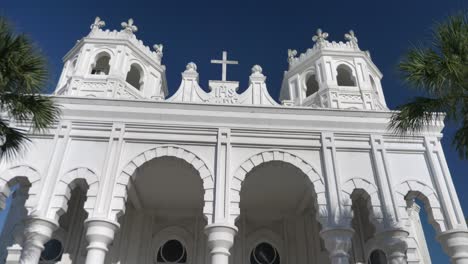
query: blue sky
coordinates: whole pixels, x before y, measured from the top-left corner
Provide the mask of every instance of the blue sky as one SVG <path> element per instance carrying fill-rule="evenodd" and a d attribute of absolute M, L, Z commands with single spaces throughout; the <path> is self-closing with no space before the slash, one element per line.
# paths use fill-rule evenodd
<path fill-rule="evenodd" d="M 18 31 L 28 33 L 48 58 L 51 72 L 49 90 L 54 89 L 62 68 L 61 59 L 77 40 L 86 35 L 95 16 L 100 16 L 107 24 L 106 28 L 120 29 L 120 23 L 132 17 L 139 29 L 136 35 L 148 45 L 164 43 L 164 63 L 167 67 L 167 76 L 170 95 L 178 88 L 182 72 L 188 62 L 193 61 L 198 65 L 201 87 L 207 87 L 208 79 L 220 79 L 220 67 L 209 63 L 211 59 L 220 57 L 223 50 L 228 50 L 230 58 L 240 61 L 239 66 L 228 66 L 228 79 L 241 81 L 241 90 L 247 87 L 250 68 L 255 64 L 260 64 L 267 79 L 268 88 L 274 99 L 278 97 L 283 71 L 287 69 L 287 49 L 292 48 L 302 52 L 313 45 L 311 38 L 319 26 L 330 35 L 329 40 L 343 41 L 343 34 L 352 29 L 356 32 L 361 49 L 370 50 L 374 62 L 385 75 L 381 83 L 390 109 L 409 100 L 417 92 L 408 90 L 398 77 L 396 65 L 404 52 L 413 45 L 430 37 L 430 28 L 434 23 L 459 10 L 468 8 L 468 0 L 358 1 L 179 1 L 132 1 L 108 0 L 91 1 L 1 0 L 0 15 L 8 17 Z M 457 124 L 447 124 L 443 144 L 446 156 L 464 211 L 468 213 L 468 192 L 463 191 L 468 184 L 467 161 L 460 160 L 451 146 L 451 139 Z M 433 228 L 428 228 L 427 236 L 434 263 L 448 263 L 448 259 L 435 242 Z"/>

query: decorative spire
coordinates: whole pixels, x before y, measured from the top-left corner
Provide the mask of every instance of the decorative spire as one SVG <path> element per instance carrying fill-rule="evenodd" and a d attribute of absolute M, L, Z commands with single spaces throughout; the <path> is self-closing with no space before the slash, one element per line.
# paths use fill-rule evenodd
<path fill-rule="evenodd" d="M 349 41 L 350 42 L 352 46 L 357 48 L 358 46 L 358 40 L 353 30 L 350 30 L 349 33 L 347 33 L 344 35 L 345 39 Z"/>
<path fill-rule="evenodd" d="M 288 49 L 288 63 L 291 64 L 292 64 L 292 63 L 297 55 L 297 50 Z"/>
<path fill-rule="evenodd" d="M 96 30 L 100 28 L 105 26 L 105 21 L 101 20 L 100 17 L 97 16 L 95 19 L 93 24 L 91 24 L 90 29 L 92 30 Z"/>
<path fill-rule="evenodd" d="M 325 43 L 327 38 L 328 38 L 329 34 L 327 32 L 323 32 L 322 29 L 318 28 L 315 36 L 313 36 L 312 40 L 321 46 Z"/>
<path fill-rule="evenodd" d="M 163 54 L 163 46 L 164 48 L 163 44 L 157 44 L 153 45 L 153 47 L 157 54 L 161 56 L 162 58 Z"/>
<path fill-rule="evenodd" d="M 121 25 L 124 31 L 133 34 L 131 33 L 137 32 L 138 29 L 137 26 L 134 25 L 134 21 L 131 17 L 129 20 L 128 18 L 128 22 L 122 22 Z"/>

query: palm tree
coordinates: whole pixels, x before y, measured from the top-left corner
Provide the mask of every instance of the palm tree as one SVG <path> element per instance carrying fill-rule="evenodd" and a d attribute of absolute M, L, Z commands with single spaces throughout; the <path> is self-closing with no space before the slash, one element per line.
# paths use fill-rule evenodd
<path fill-rule="evenodd" d="M 432 34 L 432 42 L 427 47 L 415 47 L 409 50 L 399 65 L 399 69 L 409 86 L 424 92 L 424 96 L 416 97 L 411 101 L 398 107 L 399 111 L 394 113 L 388 126 L 399 134 L 403 134 L 421 131 L 426 125 L 430 124 L 435 117 L 445 113 L 448 120 L 454 121 L 460 125 L 453 138 L 453 143 L 461 158 L 468 159 L 468 23 L 468 14 L 465 10 L 462 14 L 449 17 L 444 23 L 437 24 Z"/>
<path fill-rule="evenodd" d="M 41 92 L 44 87 L 48 74 L 44 57 L 38 53 L 31 41 L 23 34 L 17 35 L 13 33 L 11 28 L 5 19 L 0 17 L 0 142 L 0 159 L 5 158 L 13 158 L 22 150 L 30 139 L 28 137 L 28 133 L 40 132 L 46 129 L 56 121 L 60 113 L 59 109 L 54 103 L 50 97 L 41 95 Z M 13 126 L 13 123 L 18 125 Z"/>

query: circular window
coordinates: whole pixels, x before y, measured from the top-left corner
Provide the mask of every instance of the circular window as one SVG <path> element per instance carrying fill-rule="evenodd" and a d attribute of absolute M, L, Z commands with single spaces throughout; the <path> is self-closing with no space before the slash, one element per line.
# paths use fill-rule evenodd
<path fill-rule="evenodd" d="M 180 241 L 176 240 L 169 240 L 163 245 L 159 248 L 157 258 L 157 262 L 160 263 L 186 263 L 187 259 L 187 256 L 186 249 Z"/>
<path fill-rule="evenodd" d="M 61 242 L 60 241 L 56 239 L 51 239 L 53 240 L 49 240 L 44 246 L 44 249 L 41 254 L 40 260 L 43 261 L 58 261 L 61 259 L 63 251 L 63 247 Z"/>
<path fill-rule="evenodd" d="M 271 244 L 263 242 L 263 243 L 258 244 L 252 251 L 250 257 L 250 263 L 253 264 L 280 264 L 280 257 L 278 252 L 276 248 L 274 248 Z"/>

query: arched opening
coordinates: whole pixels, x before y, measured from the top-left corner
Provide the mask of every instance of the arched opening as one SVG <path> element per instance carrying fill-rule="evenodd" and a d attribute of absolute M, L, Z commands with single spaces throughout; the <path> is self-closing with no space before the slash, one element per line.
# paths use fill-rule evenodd
<path fill-rule="evenodd" d="M 94 64 L 92 65 L 91 74 L 96 75 L 108 75 L 110 70 L 110 60 L 111 58 L 109 54 L 105 52 L 101 52 L 96 56 Z"/>
<path fill-rule="evenodd" d="M 272 161 L 259 164 L 246 174 L 240 193 L 240 214 L 236 222 L 239 229 L 237 237 L 237 243 L 234 244 L 232 262 L 255 264 L 262 263 L 283 264 L 287 262 L 298 263 L 320 263 L 327 260 L 318 256 L 326 256 L 319 233 L 321 228 L 316 218 L 316 196 L 313 185 L 307 176 L 296 166 L 283 161 Z M 269 232 L 253 232 L 257 230 L 266 230 Z"/>
<path fill-rule="evenodd" d="M 370 75 L 369 76 L 369 77 L 371 84 L 372 89 L 378 93 L 378 90 L 375 82 L 373 77 Z"/>
<path fill-rule="evenodd" d="M 149 160 L 136 169 L 129 181 L 125 213 L 119 217 L 120 228 L 117 233 L 109 252 L 108 257 L 111 263 L 142 263 L 142 258 L 147 263 L 204 263 L 206 251 L 204 228 L 207 224 L 203 213 L 204 201 L 204 186 L 198 170 L 194 166 L 183 159 L 171 156 L 163 156 Z"/>
<path fill-rule="evenodd" d="M 353 216 L 352 222 L 352 226 L 355 231 L 353 238 L 353 254 L 354 262 L 359 263 L 365 263 L 367 258 L 366 251 L 366 243 L 374 237 L 376 230 L 374 224 L 370 220 L 370 216 L 369 203 L 370 197 L 364 190 L 360 189 L 355 189 L 351 195 Z"/>
<path fill-rule="evenodd" d="M 429 201 L 425 195 L 418 191 L 410 191 L 405 198 L 407 206 L 406 210 L 409 218 L 408 224 L 411 230 L 413 230 L 408 239 L 409 243 L 408 253 L 408 259 L 412 259 L 416 256 L 418 256 L 422 263 L 428 263 L 432 261 L 432 263 L 450 263 L 450 258 L 447 256 L 440 243 L 436 238 L 441 227 L 440 227 L 438 222 L 434 217 L 434 213 Z"/>
<path fill-rule="evenodd" d="M 66 207 L 66 211 L 60 216 L 58 221 L 59 227 L 54 233 L 51 240 L 45 244 L 45 247 L 41 255 L 41 259 L 40 263 L 46 264 L 53 263 L 85 263 L 87 242 L 84 236 L 86 231 L 84 223 L 88 217 L 88 213 L 84 209 L 84 205 L 87 198 L 86 194 L 89 187 L 84 179 L 75 179 L 69 186 L 71 190 L 70 196 Z"/>
<path fill-rule="evenodd" d="M 369 257 L 368 264 L 387 264 L 387 260 L 386 255 L 382 250 L 373 250 Z"/>
<path fill-rule="evenodd" d="M 316 75 L 314 74 L 308 74 L 305 81 L 306 87 L 306 97 L 308 97 L 316 93 L 319 89 L 319 85 L 316 79 Z"/>
<path fill-rule="evenodd" d="M 135 88 L 139 90 L 140 90 L 141 87 L 143 83 L 143 71 L 141 67 L 137 64 L 132 64 L 128 73 L 127 72 L 126 82 L 133 86 Z"/>
<path fill-rule="evenodd" d="M 76 68 L 77 60 L 77 58 L 75 58 L 70 64 L 67 70 L 66 78 L 67 76 L 67 78 L 72 76 Z"/>
<path fill-rule="evenodd" d="M 9 193 L 8 197 L 6 199 L 5 208 L 0 211 L 0 260 L 12 261 L 11 255 L 15 255 L 15 247 L 20 250 L 24 240 L 24 221 L 28 214 L 25 205 L 26 201 L 29 197 L 28 193 L 31 185 L 26 177 L 16 177 L 7 184 L 6 188 Z"/>
<path fill-rule="evenodd" d="M 337 74 L 336 79 L 337 77 L 337 82 L 338 86 L 356 86 L 356 81 L 353 75 L 352 69 L 349 66 L 342 64 L 337 67 Z"/>

